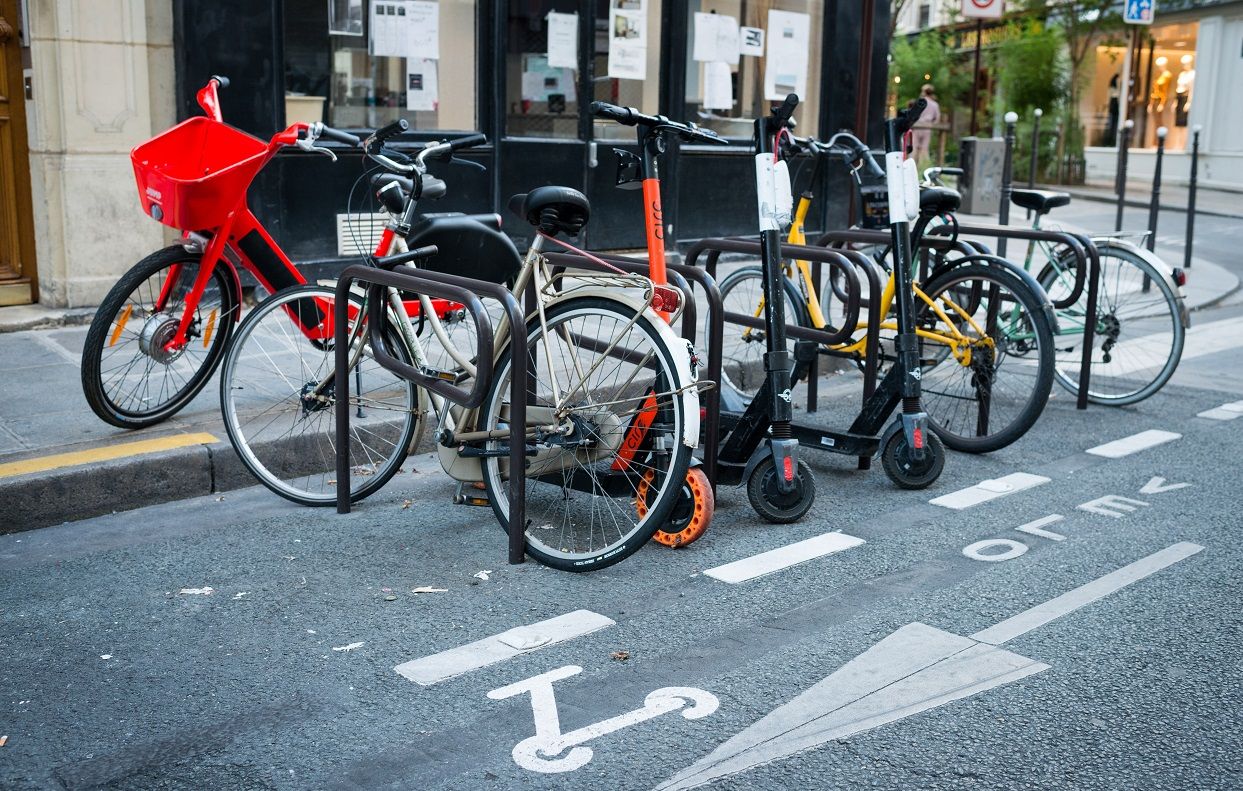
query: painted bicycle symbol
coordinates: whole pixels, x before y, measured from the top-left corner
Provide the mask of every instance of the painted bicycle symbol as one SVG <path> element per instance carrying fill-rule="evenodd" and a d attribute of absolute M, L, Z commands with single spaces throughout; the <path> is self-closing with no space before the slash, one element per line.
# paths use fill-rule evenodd
<path fill-rule="evenodd" d="M 521 768 L 544 773 L 558 773 L 576 770 L 593 760 L 593 750 L 584 743 L 624 728 L 679 710 L 687 720 L 699 719 L 710 715 L 718 709 L 719 701 L 713 694 L 695 687 L 664 687 L 649 693 L 640 708 L 562 734 L 553 684 L 582 672 L 582 667 L 569 665 L 487 692 L 488 698 L 500 700 L 530 692 L 536 734 L 516 744 L 511 754 Z"/>

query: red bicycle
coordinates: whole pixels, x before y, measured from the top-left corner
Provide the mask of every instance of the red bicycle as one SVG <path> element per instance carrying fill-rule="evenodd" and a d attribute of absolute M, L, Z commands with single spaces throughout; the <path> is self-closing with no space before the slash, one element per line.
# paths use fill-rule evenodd
<path fill-rule="evenodd" d="M 179 411 L 201 391 L 219 365 L 230 342 L 243 306 L 238 266 L 247 269 L 269 294 L 307 282 L 246 204 L 246 191 L 257 174 L 283 148 L 291 145 L 337 158 L 330 149 L 315 144 L 320 138 L 360 147 L 359 137 L 318 124 L 295 123 L 265 142 L 223 123 L 217 89 L 228 87 L 228 79 L 214 75 L 196 97 L 206 116 L 193 117 L 135 148 L 131 155 L 142 206 L 148 216 L 183 233 L 180 242 L 149 255 L 129 270 L 107 294 L 93 320 L 86 338 L 81 367 L 84 394 L 93 411 L 105 422 L 124 428 L 140 428 L 159 423 Z M 327 344 L 333 337 L 330 307 L 309 299 L 286 309 L 305 336 Z M 386 229 L 375 248 L 376 256 L 396 251 L 394 234 Z M 458 306 L 435 300 L 432 308 L 447 315 Z M 416 300 L 407 304 L 408 315 L 418 318 L 420 305 Z"/>

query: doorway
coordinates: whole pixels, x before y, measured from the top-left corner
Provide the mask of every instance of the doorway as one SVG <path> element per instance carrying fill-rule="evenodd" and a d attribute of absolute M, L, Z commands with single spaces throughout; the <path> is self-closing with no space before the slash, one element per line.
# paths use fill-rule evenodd
<path fill-rule="evenodd" d="M 0 0 L 0 306 L 32 303 L 37 289 L 31 211 L 29 160 L 24 99 L 25 94 L 22 64 L 22 42 L 18 32 L 21 22 L 18 17 L 18 0 Z"/>

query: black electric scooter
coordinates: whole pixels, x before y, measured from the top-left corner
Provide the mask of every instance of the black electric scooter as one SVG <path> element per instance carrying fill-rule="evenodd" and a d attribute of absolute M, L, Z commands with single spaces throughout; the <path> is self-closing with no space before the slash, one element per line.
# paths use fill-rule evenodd
<path fill-rule="evenodd" d="M 927 104 L 921 100 L 885 123 L 885 136 L 891 236 L 894 254 L 897 359 L 846 432 L 835 432 L 792 423 L 791 384 L 807 376 L 815 353 L 815 342 L 799 341 L 810 348 L 811 354 L 796 353 L 797 365 L 792 367 L 785 325 L 780 228 L 765 219 L 764 201 L 772 189 L 760 179 L 761 248 L 766 339 L 765 379 L 759 391 L 742 414 L 721 412 L 721 428 L 726 431 L 718 454 L 717 483 L 746 483 L 749 501 L 758 514 L 770 522 L 785 523 L 799 520 L 815 501 L 815 484 L 810 468 L 797 458 L 800 444 L 850 456 L 870 456 L 880 452 L 885 473 L 901 488 L 922 489 L 932 484 L 941 474 L 945 459 L 944 446 L 929 429 L 921 404 L 919 345 L 915 330 L 912 279 L 911 214 L 906 205 L 918 210 L 918 191 L 907 186 L 903 168 L 902 141 Z M 775 136 L 785 128 L 799 98 L 792 94 L 767 117 L 756 120 L 757 156 L 773 157 Z M 885 425 L 900 404 L 898 419 Z"/>

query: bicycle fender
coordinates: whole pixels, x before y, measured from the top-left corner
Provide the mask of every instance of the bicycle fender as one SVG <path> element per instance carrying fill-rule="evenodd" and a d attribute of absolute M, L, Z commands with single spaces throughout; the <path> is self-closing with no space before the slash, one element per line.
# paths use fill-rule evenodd
<path fill-rule="evenodd" d="M 608 288 L 597 286 L 585 286 L 574 288 L 574 297 L 589 296 L 620 303 L 637 313 L 642 312 L 673 353 L 675 373 L 678 379 L 674 386 L 681 391 L 680 397 L 684 405 L 685 418 L 682 439 L 684 445 L 693 449 L 698 447 L 700 436 L 700 401 L 697 387 L 698 371 L 690 362 L 695 353 L 692 345 L 676 333 L 648 304 L 647 300 L 635 290 Z"/>
<path fill-rule="evenodd" d="M 1092 240 L 1098 249 L 1111 249 L 1122 250 L 1141 258 L 1151 265 L 1166 281 L 1175 295 L 1179 306 L 1180 318 L 1185 329 L 1190 327 L 1189 313 L 1185 305 L 1185 296 L 1182 288 L 1175 281 L 1173 277 L 1173 267 L 1153 252 L 1145 247 L 1123 239 L 1105 237 Z"/>
<path fill-rule="evenodd" d="M 772 455 L 772 448 L 770 443 L 763 440 L 751 455 L 746 464 L 741 480 L 745 486 L 753 472 L 764 459 Z"/>
<path fill-rule="evenodd" d="M 930 281 L 944 272 L 963 264 L 976 262 L 1003 269 L 1019 278 L 1040 301 L 1044 312 L 1054 335 L 1059 334 L 1060 329 L 1055 310 L 1046 292 L 1033 275 L 1023 267 L 1007 259 L 992 254 L 978 254 L 954 259 L 940 266 L 929 275 L 928 280 Z"/>

